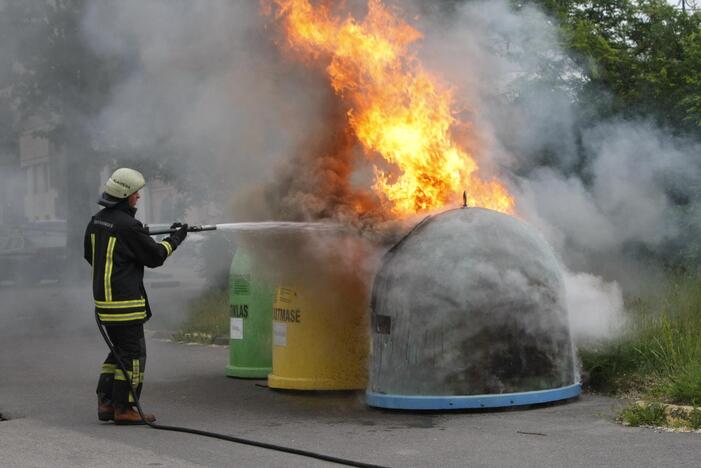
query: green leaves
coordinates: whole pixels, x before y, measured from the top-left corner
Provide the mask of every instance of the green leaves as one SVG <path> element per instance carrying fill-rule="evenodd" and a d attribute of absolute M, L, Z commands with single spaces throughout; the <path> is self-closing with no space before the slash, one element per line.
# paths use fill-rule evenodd
<path fill-rule="evenodd" d="M 562 45 L 587 74 L 588 84 L 580 96 L 588 100 L 597 99 L 591 105 L 602 113 L 599 117 L 607 117 L 614 114 L 630 117 L 652 118 L 664 127 L 669 128 L 679 134 L 701 137 L 701 13 L 682 12 L 663 0 L 536 0 L 529 2 L 515 2 L 517 6 L 527 3 L 535 3 L 560 20 Z M 610 101 L 599 90 L 609 90 L 612 97 Z"/>

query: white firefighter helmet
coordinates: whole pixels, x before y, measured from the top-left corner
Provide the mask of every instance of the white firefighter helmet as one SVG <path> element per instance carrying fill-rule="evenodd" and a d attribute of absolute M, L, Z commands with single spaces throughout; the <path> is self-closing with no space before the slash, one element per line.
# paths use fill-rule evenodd
<path fill-rule="evenodd" d="M 126 198 L 144 187 L 145 183 L 144 176 L 138 171 L 128 168 L 118 168 L 107 181 L 105 187 L 105 193 L 115 198 L 122 199 Z"/>

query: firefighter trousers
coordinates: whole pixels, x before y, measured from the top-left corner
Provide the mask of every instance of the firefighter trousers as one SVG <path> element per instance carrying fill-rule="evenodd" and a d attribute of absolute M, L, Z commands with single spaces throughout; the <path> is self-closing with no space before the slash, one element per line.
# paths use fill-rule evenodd
<path fill-rule="evenodd" d="M 126 377 L 120 367 L 114 354 L 110 352 L 102 365 L 102 369 L 100 375 L 97 388 L 97 393 L 100 398 L 107 401 L 111 401 L 115 409 L 123 410 L 133 405 L 134 400 L 128 389 L 130 384 L 138 397 L 142 389 L 146 358 L 146 349 L 143 324 L 134 325 L 105 326 L 106 332 L 113 344 L 116 352 L 126 368 L 127 372 Z"/>

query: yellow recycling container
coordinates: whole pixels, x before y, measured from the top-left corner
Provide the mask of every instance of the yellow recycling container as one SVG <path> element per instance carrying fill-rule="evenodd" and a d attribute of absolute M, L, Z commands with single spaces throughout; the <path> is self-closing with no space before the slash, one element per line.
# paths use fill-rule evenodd
<path fill-rule="evenodd" d="M 276 289 L 273 307 L 273 339 L 272 372 L 268 377 L 268 384 L 270 388 L 297 390 L 358 390 L 366 388 L 368 371 L 369 335 L 367 279 L 351 264 L 334 258 L 337 252 L 310 252 L 300 249 L 298 258 L 287 258 L 286 266 L 280 271 L 282 284 Z M 288 267 L 296 261 L 304 267 L 298 269 Z"/>

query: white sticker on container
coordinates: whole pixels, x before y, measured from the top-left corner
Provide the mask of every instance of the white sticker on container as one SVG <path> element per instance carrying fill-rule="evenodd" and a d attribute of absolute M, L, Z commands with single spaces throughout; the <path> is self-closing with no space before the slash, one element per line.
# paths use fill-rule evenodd
<path fill-rule="evenodd" d="M 287 323 L 281 322 L 273 322 L 273 341 L 275 346 L 287 346 Z"/>
<path fill-rule="evenodd" d="M 243 339 L 243 318 L 239 318 L 231 317 L 230 320 L 230 339 L 234 340 L 239 340 Z"/>

